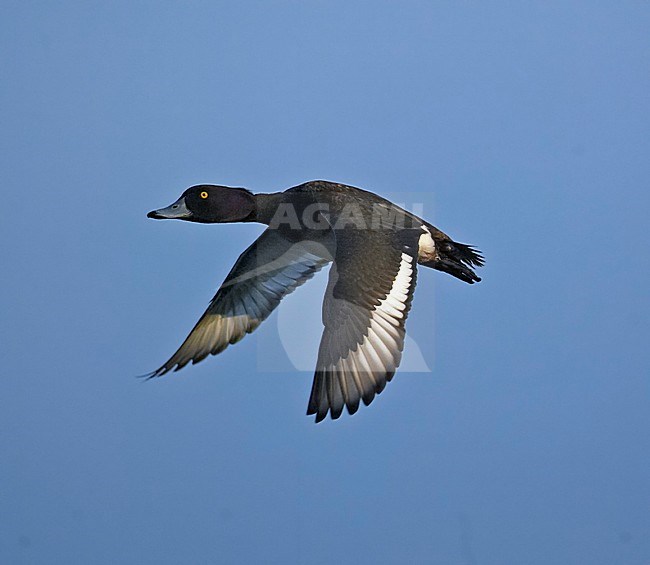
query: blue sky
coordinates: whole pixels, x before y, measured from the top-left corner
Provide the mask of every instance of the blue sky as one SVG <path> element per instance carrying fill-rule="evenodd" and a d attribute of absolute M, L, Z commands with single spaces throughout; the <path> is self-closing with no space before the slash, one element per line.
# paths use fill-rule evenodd
<path fill-rule="evenodd" d="M 2 516 L 0 559 L 3 563 L 411 563 L 480 564 L 525 563 L 646 564 L 650 558 L 648 225 L 650 158 L 650 8 L 643 2 L 444 3 L 440 2 L 277 2 L 128 2 L 94 3 L 4 2 L 0 9 L 2 237 L 2 393 L 0 397 Z M 304 415 L 312 374 L 292 370 L 281 344 L 288 335 L 316 358 L 319 294 L 302 287 L 255 333 L 220 356 L 144 385 L 133 377 L 158 367 L 184 338 L 241 251 L 262 231 L 257 225 L 208 226 L 146 220 L 146 211 L 169 204 L 190 184 L 209 182 L 274 192 L 317 177 L 348 183 L 422 206 L 428 219 L 460 241 L 476 244 L 487 256 L 482 283 L 471 287 L 436 271 L 421 270 L 410 323 L 407 357 L 419 348 L 432 373 L 400 372 L 379 399 L 353 417 L 316 425 Z"/>

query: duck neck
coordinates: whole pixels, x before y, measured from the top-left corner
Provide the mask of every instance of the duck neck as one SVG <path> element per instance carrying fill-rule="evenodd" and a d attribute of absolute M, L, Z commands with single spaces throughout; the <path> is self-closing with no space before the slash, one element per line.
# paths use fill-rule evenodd
<path fill-rule="evenodd" d="M 277 209 L 282 193 L 273 193 L 269 194 L 254 194 L 255 202 L 255 210 L 250 221 L 257 222 L 268 225 L 271 221 Z"/>

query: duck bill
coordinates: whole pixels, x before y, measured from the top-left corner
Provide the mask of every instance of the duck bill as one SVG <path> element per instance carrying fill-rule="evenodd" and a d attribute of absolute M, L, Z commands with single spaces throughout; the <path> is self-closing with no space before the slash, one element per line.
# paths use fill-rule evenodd
<path fill-rule="evenodd" d="M 152 211 L 147 214 L 147 218 L 160 219 L 191 219 L 193 215 L 191 211 L 187 207 L 184 197 L 181 197 L 174 203 L 167 207 Z"/>

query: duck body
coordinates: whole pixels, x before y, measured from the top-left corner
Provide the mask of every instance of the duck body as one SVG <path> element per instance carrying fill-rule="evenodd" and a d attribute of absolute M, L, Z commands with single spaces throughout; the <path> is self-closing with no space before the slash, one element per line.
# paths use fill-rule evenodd
<path fill-rule="evenodd" d="M 176 353 L 164 365 L 147 376 L 156 377 L 219 353 L 251 332 L 275 309 L 281 300 L 325 266 L 332 263 L 323 304 L 323 333 L 307 413 L 315 415 L 317 423 L 329 415 L 336 420 L 345 408 L 354 415 L 362 400 L 367 406 L 392 378 L 401 360 L 406 322 L 415 289 L 418 264 L 445 272 L 470 284 L 481 281 L 472 268 L 483 265 L 483 256 L 471 246 L 458 243 L 426 221 L 376 194 L 352 186 L 324 181 L 311 181 L 278 193 L 254 195 L 245 189 L 208 185 L 191 186 L 172 206 L 148 213 L 149 217 L 157 219 L 179 219 L 204 223 L 260 222 L 268 228 L 238 259 L 204 314 Z"/>
<path fill-rule="evenodd" d="M 483 266 L 482 255 L 469 246 L 455 242 L 446 234 L 428 222 L 384 198 L 365 190 L 347 185 L 323 181 L 311 181 L 272 195 L 269 204 L 264 203 L 261 218 L 267 223 L 278 226 L 286 233 L 297 231 L 286 227 L 293 227 L 297 217 L 302 234 L 321 230 L 323 226 L 314 215 L 314 210 L 323 210 L 322 215 L 327 218 L 327 225 L 337 232 L 343 229 L 356 229 L 372 240 L 378 233 L 388 230 L 403 238 L 413 234 L 417 236 L 418 264 L 451 274 L 470 285 L 481 280 L 472 270 L 472 266 Z M 286 217 L 279 209 L 283 205 L 295 207 L 295 216 Z"/>

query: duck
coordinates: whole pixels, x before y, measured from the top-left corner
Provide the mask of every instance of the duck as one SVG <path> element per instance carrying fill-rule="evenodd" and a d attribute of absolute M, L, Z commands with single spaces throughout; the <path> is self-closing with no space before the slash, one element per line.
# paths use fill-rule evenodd
<path fill-rule="evenodd" d="M 253 222 L 265 225 L 266 229 L 239 257 L 196 324 L 176 352 L 159 368 L 145 376 L 149 378 L 158 377 L 218 354 L 256 329 L 278 306 L 283 299 L 329 264 L 329 276 L 322 307 L 323 330 L 307 410 L 317 423 L 329 416 L 337 420 L 346 408 L 350 415 L 355 414 L 362 403 L 367 406 L 385 389 L 399 366 L 404 345 L 406 320 L 411 308 L 419 267 L 426 267 L 446 273 L 468 284 L 481 282 L 474 269 L 484 265 L 484 255 L 473 246 L 457 242 L 425 220 L 375 193 L 349 185 L 316 179 L 276 193 L 254 193 L 245 188 L 203 184 L 190 187 L 171 205 L 147 213 L 149 219 L 171 219 L 210 224 Z"/>

